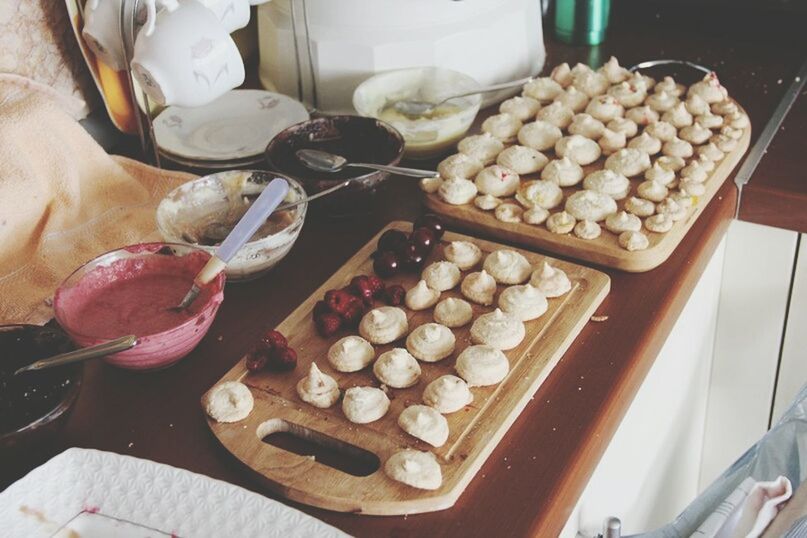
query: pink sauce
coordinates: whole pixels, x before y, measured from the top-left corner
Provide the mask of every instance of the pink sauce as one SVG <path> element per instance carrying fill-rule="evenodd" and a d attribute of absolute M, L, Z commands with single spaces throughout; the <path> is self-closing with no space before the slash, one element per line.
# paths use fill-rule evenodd
<path fill-rule="evenodd" d="M 153 254 L 141 257 L 117 260 L 105 267 L 99 267 L 86 274 L 71 286 L 60 288 L 57 292 L 54 304 L 58 321 L 79 344 L 84 346 L 130 334 L 138 336 L 138 345 L 130 350 L 110 356 L 108 361 L 129 368 L 151 368 L 165 366 L 177 360 L 192 350 L 208 329 L 223 297 L 223 275 L 204 288 L 190 308 L 179 312 L 172 310 L 181 300 L 190 288 L 194 277 L 210 257 L 205 252 L 195 252 L 184 256 Z"/>

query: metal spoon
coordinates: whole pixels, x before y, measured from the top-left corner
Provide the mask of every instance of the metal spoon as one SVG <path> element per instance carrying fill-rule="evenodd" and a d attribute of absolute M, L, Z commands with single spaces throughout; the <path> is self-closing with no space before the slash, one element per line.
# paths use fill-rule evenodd
<path fill-rule="evenodd" d="M 104 343 L 91 346 L 39 360 L 19 369 L 14 372 L 14 376 L 27 371 L 40 370 L 86 360 L 103 356 L 127 350 L 131 348 L 137 344 L 137 337 L 133 335 L 128 335 Z"/>
<path fill-rule="evenodd" d="M 337 172 L 346 167 L 364 168 L 383 171 L 411 177 L 422 178 L 436 176 L 438 172 L 426 170 L 401 167 L 368 163 L 349 163 L 344 157 L 323 151 L 310 149 L 301 149 L 296 152 L 296 155 L 301 162 L 311 169 L 323 172 Z"/>
<path fill-rule="evenodd" d="M 516 81 L 506 82 L 481 88 L 471 91 L 467 91 L 449 96 L 436 103 L 432 103 L 424 101 L 410 100 L 404 100 L 398 101 L 393 104 L 393 108 L 397 111 L 407 116 L 414 118 L 421 117 L 430 113 L 436 108 L 450 100 L 462 97 L 506 89 L 523 85 L 533 80 L 535 77 L 527 77 Z"/>

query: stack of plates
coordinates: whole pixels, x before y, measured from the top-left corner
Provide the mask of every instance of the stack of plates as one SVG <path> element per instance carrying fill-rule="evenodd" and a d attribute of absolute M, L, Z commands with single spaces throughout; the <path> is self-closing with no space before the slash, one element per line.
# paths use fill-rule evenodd
<path fill-rule="evenodd" d="M 193 108 L 171 106 L 162 111 L 153 121 L 155 139 L 162 156 L 181 165 L 209 169 L 232 169 L 247 168 L 263 161 L 264 150 L 271 139 L 281 131 L 292 125 L 309 119 L 309 114 L 301 103 L 285 95 L 259 90 L 233 90 L 205 106 Z"/>

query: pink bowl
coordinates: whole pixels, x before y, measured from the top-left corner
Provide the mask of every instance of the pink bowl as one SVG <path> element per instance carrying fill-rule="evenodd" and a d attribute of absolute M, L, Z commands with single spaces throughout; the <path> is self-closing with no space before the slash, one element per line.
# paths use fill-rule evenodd
<path fill-rule="evenodd" d="M 176 289 L 180 299 L 190 286 L 195 275 L 211 256 L 206 251 L 186 245 L 167 243 L 144 243 L 107 252 L 79 268 L 63 282 L 56 292 L 54 299 L 55 316 L 60 325 L 77 344 L 84 347 L 104 342 L 128 334 L 136 334 L 139 343 L 129 350 L 106 356 L 105 361 L 121 368 L 136 370 L 150 370 L 169 367 L 192 351 L 208 331 L 222 301 L 225 277 L 223 272 L 206 287 L 186 314 L 173 325 L 157 330 L 152 328 L 140 331 L 123 327 L 109 331 L 124 331 L 120 334 L 103 331 L 96 327 L 86 328 L 89 323 L 85 308 L 90 304 L 102 303 L 112 286 L 143 275 L 179 277 L 188 282 L 186 287 Z M 149 319 L 141 319 L 140 323 L 148 325 Z M 144 296 L 144 302 L 151 299 Z M 114 311 L 108 315 L 114 317 Z"/>

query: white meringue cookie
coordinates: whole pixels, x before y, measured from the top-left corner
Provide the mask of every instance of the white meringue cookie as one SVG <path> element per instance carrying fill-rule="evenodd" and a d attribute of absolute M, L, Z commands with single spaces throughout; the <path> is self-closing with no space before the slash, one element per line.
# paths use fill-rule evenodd
<path fill-rule="evenodd" d="M 519 345 L 525 337 L 526 331 L 523 322 L 513 315 L 504 313 L 501 309 L 497 308 L 492 312 L 480 315 L 473 323 L 470 331 L 471 341 L 477 344 L 488 345 L 500 350 L 507 350 L 512 349 Z"/>
<path fill-rule="evenodd" d="M 539 171 L 545 167 L 549 160 L 544 154 L 530 147 L 518 145 L 514 145 L 507 148 L 500 153 L 496 162 L 500 165 L 518 174 L 531 174 Z"/>
<path fill-rule="evenodd" d="M 444 179 L 465 179 L 474 177 L 483 167 L 482 163 L 474 158 L 462 153 L 457 153 L 446 158 L 438 164 L 438 173 Z"/>
<path fill-rule="evenodd" d="M 544 180 L 533 180 L 521 183 L 515 197 L 518 202 L 528 208 L 537 206 L 546 209 L 550 209 L 555 207 L 562 201 L 563 193 L 559 186 L 555 182 Z"/>
<path fill-rule="evenodd" d="M 405 303 L 408 308 L 415 311 L 427 309 L 434 305 L 439 299 L 441 291 L 430 288 L 425 280 L 420 280 L 415 286 L 407 291 L 405 297 Z"/>
<path fill-rule="evenodd" d="M 516 96 L 502 102 L 499 108 L 499 112 L 510 114 L 523 122 L 528 120 L 532 120 L 541 107 L 539 101 L 530 97 Z"/>
<path fill-rule="evenodd" d="M 574 111 L 566 105 L 556 101 L 541 109 L 536 115 L 536 121 L 544 121 L 556 126 L 561 129 L 565 129 L 571 122 L 574 115 Z"/>
<path fill-rule="evenodd" d="M 632 75 L 630 71 L 620 65 L 616 57 L 611 56 L 607 62 L 600 67 L 599 72 L 606 77 L 611 84 L 616 84 L 628 80 Z"/>
<path fill-rule="evenodd" d="M 657 153 L 661 150 L 662 144 L 660 140 L 652 136 L 645 131 L 640 135 L 631 140 L 628 144 L 628 148 L 637 149 L 646 153 L 649 155 L 653 155 Z"/>
<path fill-rule="evenodd" d="M 384 306 L 375 308 L 363 316 L 359 326 L 359 334 L 372 344 L 385 344 L 390 343 L 400 338 L 408 332 L 408 321 L 405 313 L 402 309 L 395 307 Z"/>
<path fill-rule="evenodd" d="M 607 94 L 613 97 L 624 107 L 629 108 L 638 106 L 642 104 L 647 96 L 647 91 L 644 85 L 640 86 L 628 81 L 624 81 L 620 83 L 612 86 L 608 90 Z"/>
<path fill-rule="evenodd" d="M 705 113 L 710 110 L 710 106 L 701 96 L 697 95 L 690 95 L 685 102 L 686 107 L 688 112 L 694 116 L 700 115 Z"/>
<path fill-rule="evenodd" d="M 439 175 L 433 177 L 423 178 L 420 180 L 419 185 L 422 191 L 428 194 L 432 194 L 437 192 L 439 188 L 443 181 L 443 179 Z"/>
<path fill-rule="evenodd" d="M 705 185 L 701 182 L 694 181 L 687 177 L 683 177 L 679 182 L 679 187 L 680 191 L 685 195 L 690 196 L 701 196 L 705 194 L 706 190 Z"/>
<path fill-rule="evenodd" d="M 440 292 L 452 289 L 459 284 L 461 277 L 460 269 L 457 265 L 449 261 L 438 261 L 427 266 L 423 271 L 421 277 L 431 289 L 436 290 Z"/>
<path fill-rule="evenodd" d="M 438 196 L 446 203 L 454 205 L 464 205 L 469 203 L 476 197 L 478 190 L 474 182 L 464 179 L 457 178 L 443 181 L 438 190 Z"/>
<path fill-rule="evenodd" d="M 719 134 L 711 137 L 710 141 L 716 145 L 719 150 L 728 153 L 732 151 L 738 146 L 738 141 L 725 135 Z"/>
<path fill-rule="evenodd" d="M 737 106 L 733 101 L 728 99 L 712 104 L 710 108 L 713 114 L 717 114 L 723 116 L 735 113 L 739 110 Z"/>
<path fill-rule="evenodd" d="M 486 345 L 474 345 L 466 348 L 457 359 L 455 367 L 458 374 L 467 382 L 470 387 L 495 385 L 501 382 L 508 375 L 510 368 L 509 361 L 502 351 L 494 347 Z"/>
<path fill-rule="evenodd" d="M 460 270 L 465 271 L 473 267 L 480 261 L 482 254 L 478 246 L 473 243 L 466 241 L 453 241 L 444 249 L 444 255 L 447 260 L 456 264 Z"/>
<path fill-rule="evenodd" d="M 407 350 L 418 360 L 426 362 L 437 362 L 447 357 L 453 353 L 456 341 L 453 333 L 449 328 L 437 323 L 427 323 L 417 327 L 411 332 L 407 338 L 406 343 Z"/>
<path fill-rule="evenodd" d="M 630 190 L 630 181 L 622 174 L 609 169 L 594 171 L 586 177 L 583 183 L 585 189 L 607 195 L 616 200 L 626 198 Z M 602 220 L 600 219 L 593 219 L 589 216 L 587 220 Z"/>
<path fill-rule="evenodd" d="M 644 220 L 645 229 L 655 233 L 666 233 L 673 227 L 673 219 L 668 215 L 663 213 L 650 216 Z"/>
<path fill-rule="evenodd" d="M 375 357 L 375 351 L 371 344 L 366 340 L 359 336 L 351 335 L 342 338 L 332 345 L 329 349 L 327 356 L 329 362 L 334 369 L 341 372 L 355 372 L 364 368 L 372 362 Z"/>
<path fill-rule="evenodd" d="M 662 80 L 655 85 L 654 90 L 657 93 L 663 91 L 675 97 L 678 97 L 682 95 L 686 89 L 684 85 L 676 83 L 676 82 L 673 78 L 669 76 L 665 76 Z"/>
<path fill-rule="evenodd" d="M 625 113 L 625 109 L 616 98 L 610 95 L 600 95 L 591 99 L 586 108 L 585 111 L 596 119 L 603 122 L 607 122 L 619 117 L 623 117 Z"/>
<path fill-rule="evenodd" d="M 720 83 L 716 74 L 713 72 L 706 75 L 701 81 L 697 82 L 690 87 L 687 93 L 688 97 L 695 95 L 699 96 L 705 101 L 710 104 L 719 102 L 724 100 L 728 97 L 728 92 Z"/>
<path fill-rule="evenodd" d="M 709 171 L 706 166 L 702 164 L 702 161 L 698 160 L 693 160 L 681 170 L 681 177 L 695 182 L 702 183 L 706 181 L 709 176 Z M 712 162 L 707 160 L 706 162 L 710 163 Z"/>
<path fill-rule="evenodd" d="M 448 414 L 458 411 L 468 405 L 473 401 L 473 396 L 464 380 L 454 375 L 444 375 L 439 377 L 427 385 L 423 394 L 423 402 L 443 414 Z"/>
<path fill-rule="evenodd" d="M 525 84 L 523 88 L 523 94 L 536 100 L 543 103 L 551 101 L 561 93 L 563 92 L 563 87 L 556 81 L 549 77 L 540 77 Z"/>
<path fill-rule="evenodd" d="M 436 447 L 442 446 L 446 443 L 449 433 L 449 427 L 445 417 L 432 407 L 424 405 L 412 405 L 403 410 L 399 416 L 398 423 L 402 430 L 416 438 Z"/>
<path fill-rule="evenodd" d="M 643 151 L 631 148 L 626 148 L 616 152 L 607 158 L 605 162 L 605 168 L 626 177 L 633 177 L 641 174 L 650 167 L 650 162 L 649 155 Z"/>
<path fill-rule="evenodd" d="M 468 274 L 463 280 L 461 286 L 461 291 L 463 296 L 476 303 L 483 305 L 489 305 L 493 303 L 493 298 L 497 288 L 495 279 L 484 270 Z"/>
<path fill-rule="evenodd" d="M 638 131 L 638 125 L 632 120 L 625 118 L 616 118 L 610 121 L 609 121 L 606 127 L 611 130 L 625 135 L 625 137 L 632 137 L 636 135 Z"/>
<path fill-rule="evenodd" d="M 500 140 L 505 141 L 513 140 L 517 135 L 523 125 L 521 121 L 513 115 L 505 113 L 502 113 L 488 117 L 483 123 L 481 127 L 482 131 L 490 134 L 494 137 Z"/>
<path fill-rule="evenodd" d="M 720 134 L 727 136 L 735 140 L 739 140 L 742 136 L 744 131 L 741 129 L 734 128 L 729 125 L 724 125 L 720 130 Z"/>
<path fill-rule="evenodd" d="M 637 87 L 643 88 L 648 91 L 652 90 L 656 86 L 656 81 L 651 77 L 635 71 L 629 82 Z"/>
<path fill-rule="evenodd" d="M 660 202 L 668 195 L 668 188 L 660 182 L 652 180 L 648 180 L 638 185 L 637 192 L 640 197 L 653 202 Z"/>
<path fill-rule="evenodd" d="M 346 390 L 344 396 L 342 403 L 342 410 L 347 419 L 354 423 L 361 424 L 373 422 L 383 417 L 389 409 L 390 401 L 386 394 L 380 389 L 372 387 L 351 387 Z"/>
<path fill-rule="evenodd" d="M 599 72 L 580 70 L 576 71 L 572 69 L 572 85 L 579 90 L 583 92 L 590 97 L 594 97 L 601 94 L 605 93 L 610 84 L 607 78 Z"/>
<path fill-rule="evenodd" d="M 407 388 L 416 384 L 420 378 L 421 372 L 421 367 L 415 358 L 405 348 L 395 348 L 381 354 L 373 366 L 373 372 L 375 376 L 380 382 L 389 387 L 396 388 Z"/>
<path fill-rule="evenodd" d="M 608 156 L 626 147 L 627 143 L 627 139 L 625 134 L 618 131 L 614 131 L 610 129 L 606 129 L 601 137 L 599 138 L 598 143 L 604 155 Z"/>
<path fill-rule="evenodd" d="M 688 158 L 692 156 L 693 152 L 693 147 L 689 142 L 676 136 L 676 137 L 669 141 L 665 142 L 662 147 L 662 153 L 667 156 L 673 157 Z"/>
<path fill-rule="evenodd" d="M 687 215 L 687 209 L 673 199 L 668 197 L 657 205 L 656 208 L 657 213 L 667 215 L 674 221 L 683 220 Z"/>
<path fill-rule="evenodd" d="M 435 321 L 450 328 L 459 328 L 471 322 L 473 315 L 473 311 L 471 306 L 468 302 L 458 298 L 450 297 L 441 301 L 436 305 L 433 313 Z"/>
<path fill-rule="evenodd" d="M 703 168 L 708 172 L 712 172 L 716 167 L 715 162 L 711 160 L 705 155 L 699 154 L 692 162 Z"/>
<path fill-rule="evenodd" d="M 670 171 L 677 172 L 683 168 L 686 164 L 683 158 L 677 156 L 673 156 L 665 155 L 658 158 L 655 164 L 665 169 Z"/>
<path fill-rule="evenodd" d="M 557 82 L 564 88 L 568 87 L 572 82 L 572 75 L 570 67 L 568 63 L 564 62 L 564 63 L 558 65 L 550 72 L 550 77 Z"/>
<path fill-rule="evenodd" d="M 663 114 L 661 120 L 668 123 L 677 128 L 680 128 L 692 125 L 693 121 L 693 117 L 686 108 L 685 102 L 678 102 L 673 108 Z"/>
<path fill-rule="evenodd" d="M 505 197 L 512 196 L 516 191 L 520 182 L 519 175 L 511 170 L 499 165 L 493 165 L 483 169 L 475 178 L 475 184 L 479 192 L 499 197 Z"/>
<path fill-rule="evenodd" d="M 707 144 L 699 147 L 697 151 L 699 156 L 701 156 L 713 162 L 719 161 L 723 159 L 725 155 L 713 142 Z"/>
<path fill-rule="evenodd" d="M 550 161 L 543 169 L 541 175 L 541 179 L 550 182 L 554 183 L 562 187 L 572 186 L 578 184 L 583 178 L 584 172 L 581 166 L 568 158 L 562 158 Z M 541 206 L 547 208 L 551 208 L 559 204 L 562 198 L 562 191 L 560 199 L 555 200 L 557 194 L 553 194 L 547 199 L 547 203 L 554 200 L 554 205 L 546 206 Z"/>
<path fill-rule="evenodd" d="M 549 231 L 556 234 L 566 234 L 572 231 L 576 224 L 576 220 L 572 215 L 565 211 L 556 213 L 549 216 L 546 221 L 546 226 Z"/>
<path fill-rule="evenodd" d="M 524 210 L 522 206 L 512 203 L 503 203 L 495 208 L 495 216 L 497 220 L 507 223 L 518 223 L 522 221 L 522 217 Z"/>
<path fill-rule="evenodd" d="M 594 141 L 579 135 L 571 135 L 560 139 L 555 146 L 555 153 L 561 157 L 567 158 L 580 165 L 587 165 L 597 160 L 601 154 L 601 149 L 598 144 Z"/>
<path fill-rule="evenodd" d="M 395 453 L 385 462 L 384 471 L 387 476 L 392 479 L 418 489 L 435 490 L 442 485 L 442 476 L 440 466 L 433 454 L 411 449 L 406 449 Z"/>
<path fill-rule="evenodd" d="M 619 235 L 618 242 L 625 250 L 632 251 L 643 250 L 649 247 L 649 241 L 646 235 L 639 231 L 625 231 Z"/>
<path fill-rule="evenodd" d="M 221 423 L 232 423 L 245 419 L 252 411 L 254 404 L 254 399 L 250 390 L 245 384 L 237 381 L 228 381 L 215 385 L 203 396 L 203 403 L 206 413 L 215 421 Z"/>
<path fill-rule="evenodd" d="M 674 201 L 685 211 L 691 208 L 695 205 L 695 197 L 692 195 L 679 190 L 670 193 L 669 197 L 667 198 Z"/>
<path fill-rule="evenodd" d="M 536 121 L 525 124 L 518 133 L 518 140 L 519 144 L 541 151 L 552 149 L 557 141 L 563 136 L 562 131 L 554 124 L 544 121 Z"/>
<path fill-rule="evenodd" d="M 530 321 L 538 318 L 546 312 L 548 305 L 546 298 L 538 289 L 527 283 L 528 284 L 511 286 L 505 289 L 500 295 L 498 303 L 500 309 L 506 313 L 512 314 L 522 321 Z"/>
<path fill-rule="evenodd" d="M 603 122 L 586 113 L 578 113 L 573 118 L 572 122 L 568 128 L 569 133 L 582 136 L 590 139 L 595 140 L 602 136 L 605 129 Z"/>
<path fill-rule="evenodd" d="M 581 112 L 584 110 L 589 101 L 589 97 L 584 93 L 571 85 L 567 90 L 558 95 L 553 101 L 559 103 L 569 108 L 576 113 Z"/>
<path fill-rule="evenodd" d="M 732 113 L 728 114 L 725 118 L 724 122 L 727 122 L 732 128 L 739 129 L 745 129 L 750 125 L 750 121 L 747 115 L 743 113 L 738 110 Z"/>
<path fill-rule="evenodd" d="M 597 238 L 601 235 L 601 227 L 596 222 L 588 220 L 582 220 L 577 223 L 574 228 L 574 234 L 578 237 L 585 240 L 593 240 Z"/>
<path fill-rule="evenodd" d="M 483 194 L 475 197 L 473 202 L 476 207 L 484 211 L 489 211 L 493 210 L 500 205 L 503 201 L 499 198 L 488 194 Z"/>
<path fill-rule="evenodd" d="M 669 185 L 675 181 L 676 174 L 673 170 L 666 168 L 657 160 L 652 167 L 645 171 L 644 178 L 649 181 L 654 181 L 665 186 Z"/>
<path fill-rule="evenodd" d="M 697 122 L 692 125 L 682 128 L 679 132 L 679 137 L 682 139 L 695 145 L 699 145 L 705 143 L 712 135 L 711 130 L 704 127 Z"/>
<path fill-rule="evenodd" d="M 677 97 L 671 95 L 665 91 L 661 91 L 648 96 L 645 101 L 646 105 L 657 112 L 665 112 L 674 108 L 679 101 Z"/>
<path fill-rule="evenodd" d="M 611 196 L 606 193 L 586 189 L 572 194 L 567 198 L 565 205 L 565 210 L 578 220 L 595 222 L 604 220 L 610 214 L 616 213 L 617 209 L 617 204 Z"/>
<path fill-rule="evenodd" d="M 544 262 L 541 268 L 534 271 L 530 280 L 530 284 L 535 287 L 547 297 L 552 298 L 562 296 L 571 290 L 571 283 L 565 272 L 561 269 L 552 267 L 548 262 Z"/>
<path fill-rule="evenodd" d="M 521 254 L 513 250 L 505 249 L 500 249 L 489 254 L 486 258 L 483 265 L 484 270 L 496 280 L 496 282 L 503 284 L 519 284 L 524 282 L 528 279 L 532 269 L 528 260 Z"/>
<path fill-rule="evenodd" d="M 655 204 L 648 200 L 636 197 L 630 197 L 625 204 L 625 210 L 639 217 L 646 217 L 655 214 Z"/>
<path fill-rule="evenodd" d="M 666 121 L 660 121 L 649 125 L 645 128 L 644 132 L 657 139 L 663 142 L 669 141 L 676 137 L 677 133 L 676 127 Z"/>
<path fill-rule="evenodd" d="M 483 166 L 494 162 L 497 156 L 504 148 L 504 143 L 487 132 L 481 134 L 468 136 L 459 142 L 457 148 L 460 153 L 481 164 L 475 172 L 462 176 L 458 176 L 464 178 L 473 177 Z"/>
<path fill-rule="evenodd" d="M 640 126 L 646 126 L 652 123 L 659 121 L 659 116 L 658 112 L 648 106 L 639 106 L 628 109 L 625 114 L 625 117 Z"/>
<path fill-rule="evenodd" d="M 696 122 L 702 126 L 709 129 L 717 129 L 723 126 L 724 122 L 724 118 L 720 115 L 712 114 L 710 111 L 705 114 L 700 115 L 695 118 Z"/>
<path fill-rule="evenodd" d="M 340 396 L 340 391 L 336 381 L 330 376 L 322 373 L 317 366 L 315 362 L 312 362 L 308 374 L 299 380 L 296 386 L 297 395 L 304 401 L 318 408 L 328 408 L 337 402 Z"/>
<path fill-rule="evenodd" d="M 627 231 L 637 231 L 641 229 L 641 220 L 636 216 L 625 211 L 620 211 L 620 212 L 607 216 L 605 223 L 607 229 L 613 233 L 618 234 Z"/>
<path fill-rule="evenodd" d="M 523 222 L 533 225 L 539 225 L 545 222 L 549 216 L 549 211 L 541 207 L 536 205 L 528 209 L 522 214 L 522 218 Z"/>

